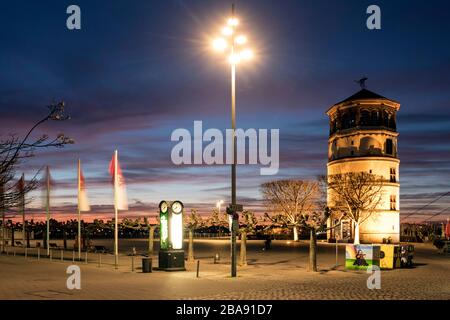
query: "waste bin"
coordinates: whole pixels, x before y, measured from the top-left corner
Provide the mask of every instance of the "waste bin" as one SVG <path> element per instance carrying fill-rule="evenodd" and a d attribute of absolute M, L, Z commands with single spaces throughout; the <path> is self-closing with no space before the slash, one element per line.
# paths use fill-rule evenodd
<path fill-rule="evenodd" d="M 148 273 L 152 272 L 152 259 L 150 258 L 143 258 L 142 261 L 142 272 L 144 273 Z"/>

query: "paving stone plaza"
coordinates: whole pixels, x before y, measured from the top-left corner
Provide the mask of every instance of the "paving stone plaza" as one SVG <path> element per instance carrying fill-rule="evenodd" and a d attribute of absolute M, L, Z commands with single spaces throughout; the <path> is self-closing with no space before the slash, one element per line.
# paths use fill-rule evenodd
<path fill-rule="evenodd" d="M 370 275 L 363 271 L 344 270 L 343 266 L 345 257 L 344 245 L 340 245 L 338 253 L 338 267 L 334 269 L 335 261 L 335 244 L 320 243 L 318 253 L 319 273 L 307 272 L 308 242 L 274 241 L 271 250 L 263 251 L 263 241 L 251 240 L 248 245 L 248 266 L 238 268 L 238 278 L 230 278 L 229 253 L 229 241 L 225 239 L 217 240 L 196 240 L 195 262 L 186 263 L 186 272 L 167 272 L 155 270 L 151 273 L 142 273 L 140 256 L 131 257 L 128 253 L 135 247 L 138 254 L 145 249 L 146 241 L 139 240 L 121 240 L 122 253 L 118 270 L 113 267 L 113 255 L 103 254 L 99 262 L 99 255 L 90 253 L 86 264 L 84 253 L 81 261 L 72 262 L 73 256 L 72 251 L 65 252 L 61 262 L 60 249 L 53 252 L 51 261 L 42 254 L 39 260 L 32 250 L 25 257 L 21 248 L 9 249 L 7 254 L 0 255 L 0 299 L 151 299 L 253 299 L 257 300 L 276 299 L 332 299 L 347 300 L 370 299 L 441 299 L 448 300 L 450 296 L 450 256 L 441 254 L 430 244 L 416 244 L 415 263 L 413 268 L 381 271 L 381 289 L 367 289 L 367 280 Z M 81 270 L 81 290 L 68 290 L 66 284 L 67 278 L 66 269 L 73 264 L 77 264 Z M 99 244 L 109 247 L 110 243 L 106 240 L 99 240 Z M 213 258 L 217 252 L 221 259 L 215 263 Z M 157 266 L 157 254 L 154 255 L 153 266 Z M 197 260 L 201 262 L 197 279 Z"/>

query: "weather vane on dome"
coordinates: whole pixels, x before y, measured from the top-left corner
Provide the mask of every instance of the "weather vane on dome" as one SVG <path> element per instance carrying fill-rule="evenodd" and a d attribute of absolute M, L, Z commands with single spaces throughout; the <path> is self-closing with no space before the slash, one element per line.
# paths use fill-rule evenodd
<path fill-rule="evenodd" d="M 366 77 L 364 77 L 358 80 L 355 80 L 355 82 L 359 84 L 361 88 L 362 89 L 366 89 L 366 85 L 365 82 L 369 79 Z"/>

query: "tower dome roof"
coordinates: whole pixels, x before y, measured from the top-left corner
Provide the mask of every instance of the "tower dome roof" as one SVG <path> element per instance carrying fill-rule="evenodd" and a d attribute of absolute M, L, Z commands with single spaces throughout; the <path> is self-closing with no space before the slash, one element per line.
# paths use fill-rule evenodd
<path fill-rule="evenodd" d="M 380 99 L 394 101 L 371 91 L 364 88 L 359 91 L 351 96 L 337 103 L 338 104 L 340 104 L 346 102 L 357 100 L 363 100 Z"/>
<path fill-rule="evenodd" d="M 329 114 L 332 110 L 336 110 L 337 107 L 350 105 L 349 104 L 354 101 L 375 100 L 382 100 L 382 104 L 383 103 L 393 106 L 398 110 L 400 107 L 400 103 L 392 99 L 387 98 L 369 90 L 362 88 L 362 89 L 351 96 L 333 105 L 328 109 L 327 114 Z"/>

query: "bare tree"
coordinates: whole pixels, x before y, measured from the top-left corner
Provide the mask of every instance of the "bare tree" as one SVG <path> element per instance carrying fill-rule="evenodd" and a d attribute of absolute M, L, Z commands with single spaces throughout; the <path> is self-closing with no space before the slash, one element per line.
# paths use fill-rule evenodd
<path fill-rule="evenodd" d="M 189 240 L 188 257 L 188 261 L 193 263 L 194 259 L 194 234 L 195 230 L 202 226 L 203 222 L 201 216 L 197 213 L 197 209 L 191 209 L 191 211 L 190 215 L 188 215 L 186 220 L 185 225 L 189 232 Z"/>
<path fill-rule="evenodd" d="M 272 182 L 265 188 L 270 188 L 270 193 L 266 192 L 265 200 L 268 200 L 267 195 L 268 193 L 271 199 L 272 207 L 278 207 L 284 212 L 271 216 L 266 213 L 266 218 L 269 218 L 275 225 L 284 226 L 294 225 L 298 228 L 309 232 L 310 236 L 309 253 L 309 270 L 317 272 L 317 232 L 326 231 L 326 222 L 331 213 L 331 209 L 327 207 L 326 196 L 326 181 L 322 176 L 316 180 L 285 180 Z"/>
<path fill-rule="evenodd" d="M 63 134 L 58 134 L 56 138 L 50 139 L 48 135 L 42 135 L 38 138 L 30 141 L 30 137 L 37 127 L 49 120 L 62 121 L 70 118 L 64 114 L 65 105 L 63 101 L 59 103 L 50 105 L 48 114 L 43 118 L 34 124 L 23 138 L 18 137 L 17 135 L 13 134 L 6 138 L 0 138 L 0 210 L 2 214 L 3 239 L 5 239 L 5 211 L 24 204 L 25 195 L 36 188 L 38 184 L 37 177 L 38 173 L 29 181 L 19 188 L 15 179 L 17 169 L 21 162 L 26 159 L 34 156 L 34 152 L 39 149 L 43 149 L 51 147 L 61 148 L 68 144 L 74 143 L 74 141 Z"/>
<path fill-rule="evenodd" d="M 360 241 L 359 228 L 377 209 L 382 199 L 383 177 L 365 172 L 351 172 L 349 173 L 339 173 L 328 176 L 328 187 L 330 190 L 330 195 L 333 211 L 340 211 L 345 212 L 345 215 L 354 222 L 354 244 L 359 244 Z"/>
<path fill-rule="evenodd" d="M 241 236 L 240 260 L 240 266 L 247 266 L 247 256 L 246 252 L 247 252 L 246 248 L 247 244 L 247 234 L 255 231 L 258 221 L 254 213 L 248 210 L 244 210 L 241 214 L 240 225 L 239 229 Z"/>
<path fill-rule="evenodd" d="M 303 224 L 303 215 L 311 210 L 314 205 L 312 200 L 317 192 L 317 183 L 312 181 L 300 180 L 281 180 L 264 183 L 261 187 L 263 198 L 268 208 L 273 213 L 270 215 L 266 213 L 266 217 L 274 223 L 283 226 L 288 227 L 293 229 L 294 241 L 298 241 L 298 230 Z"/>
<path fill-rule="evenodd" d="M 213 208 L 211 215 L 207 220 L 206 223 L 208 226 L 215 227 L 219 229 L 219 234 L 221 234 L 221 230 L 225 227 L 229 228 L 228 214 L 225 212 L 223 212 L 219 214 L 219 211 L 215 208 Z"/>

